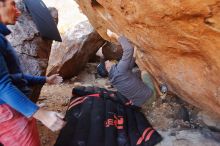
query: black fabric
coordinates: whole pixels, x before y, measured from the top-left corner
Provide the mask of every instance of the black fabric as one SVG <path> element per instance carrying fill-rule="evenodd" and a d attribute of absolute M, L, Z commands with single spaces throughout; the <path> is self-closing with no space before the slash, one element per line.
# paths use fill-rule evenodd
<path fill-rule="evenodd" d="M 97 99 L 93 101 L 93 106 L 92 108 L 90 120 L 91 120 L 89 136 L 87 145 L 89 146 L 93 146 L 95 142 L 96 146 L 103 146 L 104 141 L 105 139 L 104 126 L 103 122 L 105 119 L 105 103 L 102 99 L 98 99 L 97 97 Z"/>
<path fill-rule="evenodd" d="M 73 96 L 70 102 L 65 118 L 67 122 L 66 126 L 62 129 L 56 142 L 55 146 L 153 146 L 160 142 L 162 139 L 158 132 L 155 131 L 145 117 L 143 113 L 140 112 L 140 108 L 127 104 L 129 101 L 124 97 L 117 92 L 109 91 L 103 88 L 93 87 L 86 87 L 80 86 L 72 90 Z"/>
<path fill-rule="evenodd" d="M 128 127 L 127 122 L 123 122 L 123 129 L 118 129 L 118 134 L 117 138 L 118 146 L 130 146 L 130 142 L 127 131 L 128 129 Z M 122 121 L 127 121 L 127 117 L 125 109 L 123 106 L 124 105 L 118 104 L 117 103 L 117 108 L 118 116 L 121 116 L 119 117 L 123 116 L 124 120 Z M 118 124 L 121 125 L 121 123 Z"/>
<path fill-rule="evenodd" d="M 148 122 L 143 114 L 144 113 L 139 112 L 135 112 L 135 113 L 137 124 L 138 129 L 141 134 L 145 133 L 144 132 L 144 130 L 148 129 L 145 127 L 152 128 L 146 133 L 145 137 L 145 141 L 144 139 L 145 143 L 144 141 L 143 146 L 155 145 L 162 140 L 162 138 L 159 133 L 155 132 L 153 132 L 154 130 L 151 126 L 149 122 Z M 151 139 L 155 139 L 153 140 L 146 140 L 147 135 L 151 133 L 152 130 L 153 133 L 151 137 Z"/>
<path fill-rule="evenodd" d="M 117 115 L 117 111 L 116 104 L 115 104 L 110 100 L 106 100 L 106 106 L 105 110 L 106 108 L 105 117 L 105 144 L 103 145 L 108 146 L 117 146 L 117 129 L 113 126 L 112 125 L 114 124 L 115 116 Z"/>
<path fill-rule="evenodd" d="M 135 117 L 135 113 L 132 109 L 128 108 L 126 108 L 126 110 L 127 116 L 129 120 L 127 121 L 128 123 L 128 130 L 130 142 L 131 146 L 135 146 L 137 142 L 137 141 L 141 136 L 140 132 L 138 130 L 136 121 Z M 141 143 L 140 146 L 143 146 Z"/>
<path fill-rule="evenodd" d="M 94 99 L 90 98 L 89 99 L 85 101 L 82 105 L 80 116 L 79 115 L 78 121 L 76 125 L 76 128 L 74 129 L 75 133 L 74 132 L 73 139 L 71 145 L 73 145 L 86 146 L 87 144 L 87 140 L 89 135 L 88 134 L 90 130 L 90 126 L 91 122 L 87 122 L 90 121 L 91 117 L 91 112 L 90 112 L 92 108 L 93 100 Z"/>
<path fill-rule="evenodd" d="M 70 109 L 66 114 L 65 120 L 66 119 L 68 121 L 65 126 L 61 131 L 59 136 L 55 145 L 59 146 L 63 145 L 64 146 L 71 146 L 71 141 L 69 140 L 73 139 L 73 137 L 75 133 L 75 131 L 79 117 L 80 117 L 81 107 L 79 104 L 78 106 L 74 106 L 76 107 Z"/>
<path fill-rule="evenodd" d="M 42 36 L 46 38 L 51 40 L 55 40 L 61 42 L 62 42 L 62 40 L 59 31 L 58 31 L 56 23 L 54 21 L 53 17 L 52 17 L 50 12 L 47 7 L 42 0 L 24 0 L 25 5 L 30 13 L 32 17 L 35 24 L 36 24 L 37 28 Z"/>

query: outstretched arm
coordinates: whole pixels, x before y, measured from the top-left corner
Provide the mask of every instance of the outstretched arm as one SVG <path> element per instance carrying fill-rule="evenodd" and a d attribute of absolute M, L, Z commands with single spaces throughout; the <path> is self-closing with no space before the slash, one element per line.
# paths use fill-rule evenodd
<path fill-rule="evenodd" d="M 2 54 L 0 52 L 0 99 L 22 114 L 27 117 L 31 117 L 39 108 L 38 106 L 31 101 L 18 89 L 13 84 L 10 77 L 6 63 Z"/>
<path fill-rule="evenodd" d="M 134 63 L 133 52 L 134 54 L 134 48 L 130 42 L 129 43 L 128 39 L 123 36 L 120 36 L 120 37 L 115 33 L 109 30 L 107 30 L 107 34 L 110 38 L 114 38 L 114 39 L 118 40 L 118 41 L 122 47 L 123 51 L 123 53 L 122 57 L 117 66 L 117 69 L 121 72 L 125 72 L 133 67 Z"/>
<path fill-rule="evenodd" d="M 128 39 L 123 36 L 120 36 L 118 40 L 121 45 L 123 50 L 123 54 L 122 58 L 119 62 L 117 67 L 120 72 L 126 72 L 128 70 L 133 68 L 134 62 L 133 54 L 134 52 L 134 48 L 130 42 L 129 43 Z"/>
<path fill-rule="evenodd" d="M 15 74 L 10 74 L 10 76 L 13 82 L 18 82 L 22 80 L 23 79 L 24 79 L 28 82 L 28 86 L 38 85 L 42 85 L 46 83 L 46 77 L 44 76 L 35 76 L 21 73 L 17 73 Z"/>
<path fill-rule="evenodd" d="M 2 54 L 0 52 L 0 98 L 3 102 L 7 104 L 14 109 L 19 112 L 26 117 L 33 117 L 39 120 L 46 126 L 53 131 L 55 131 L 59 130 L 63 127 L 65 123 L 62 119 L 63 118 L 59 113 L 51 111 L 44 110 L 40 108 L 26 97 L 17 87 L 13 85 L 11 78 L 9 74 L 8 69 L 6 63 Z"/>
<path fill-rule="evenodd" d="M 10 78 L 11 78 L 13 82 L 18 82 L 22 80 L 23 79 L 24 79 L 28 82 L 28 86 L 38 85 L 42 85 L 46 83 L 51 84 L 58 84 L 62 82 L 63 80 L 63 78 L 57 74 L 52 75 L 48 77 L 44 76 L 35 76 L 26 74 L 18 73 L 16 74 L 10 74 Z"/>

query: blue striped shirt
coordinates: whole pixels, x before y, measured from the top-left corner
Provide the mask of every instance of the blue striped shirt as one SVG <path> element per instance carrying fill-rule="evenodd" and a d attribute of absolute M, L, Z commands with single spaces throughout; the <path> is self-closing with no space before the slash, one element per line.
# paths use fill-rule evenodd
<path fill-rule="evenodd" d="M 10 30 L 4 25 L 0 23 L 0 104 L 7 104 L 22 114 L 27 117 L 30 117 L 40 108 L 28 98 L 28 94 L 29 96 L 31 91 L 29 87 L 29 86 L 39 84 L 44 84 L 46 81 L 46 77 L 28 75 L 23 73 L 18 57 L 14 49 L 10 44 L 5 37 L 6 35 L 10 34 Z"/>

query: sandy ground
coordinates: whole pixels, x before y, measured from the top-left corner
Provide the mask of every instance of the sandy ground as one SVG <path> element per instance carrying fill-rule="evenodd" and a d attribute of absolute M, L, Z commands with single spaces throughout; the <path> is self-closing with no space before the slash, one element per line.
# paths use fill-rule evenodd
<path fill-rule="evenodd" d="M 39 103 L 44 103 L 45 105 L 45 109 L 47 109 L 64 113 L 67 106 L 68 101 L 71 96 L 70 94 L 73 86 L 74 85 L 68 82 L 66 82 L 61 85 L 53 85 L 51 86 L 45 85 L 43 88 L 41 96 L 39 100 Z M 58 134 L 58 132 L 53 132 L 48 129 L 39 122 L 38 121 L 38 126 L 41 140 L 42 146 L 51 146 L 54 144 Z"/>

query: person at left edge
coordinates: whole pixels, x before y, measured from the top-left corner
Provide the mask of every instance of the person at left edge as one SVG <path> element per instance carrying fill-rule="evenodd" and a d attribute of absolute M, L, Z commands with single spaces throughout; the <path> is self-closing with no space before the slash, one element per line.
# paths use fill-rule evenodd
<path fill-rule="evenodd" d="M 56 112 L 45 110 L 33 103 L 28 97 L 30 94 L 29 86 L 34 85 L 47 83 L 54 84 L 62 82 L 62 78 L 58 75 L 53 75 L 49 77 L 37 76 L 28 75 L 23 73 L 18 57 L 14 49 L 9 42 L 5 37 L 6 35 L 10 34 L 10 30 L 5 25 L 14 25 L 17 19 L 20 15 L 20 12 L 17 7 L 14 0 L 0 0 L 0 142 L 5 146 L 39 146 L 40 144 L 39 136 L 36 125 L 36 119 L 42 122 L 46 126 L 53 131 L 60 130 L 66 123 L 62 120 L 63 116 Z"/>

